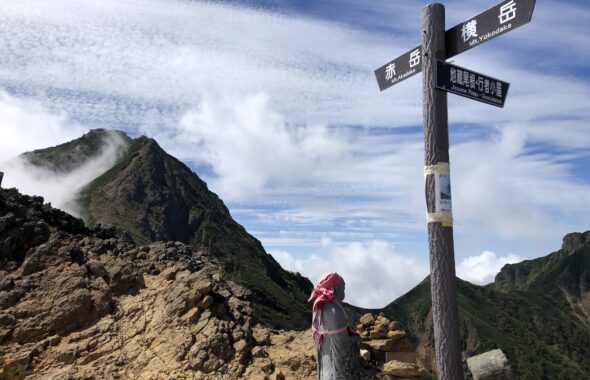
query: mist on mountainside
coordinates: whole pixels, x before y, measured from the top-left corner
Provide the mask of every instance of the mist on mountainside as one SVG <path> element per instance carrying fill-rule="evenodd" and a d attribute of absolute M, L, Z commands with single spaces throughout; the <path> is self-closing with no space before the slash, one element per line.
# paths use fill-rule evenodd
<path fill-rule="evenodd" d="M 4 171 L 3 187 L 8 188 L 14 187 L 24 194 L 42 196 L 55 207 L 63 210 L 77 217 L 81 217 L 81 211 L 76 199 L 80 190 L 98 176 L 112 167 L 121 157 L 125 153 L 128 143 L 119 133 L 106 133 L 100 137 L 98 149 L 94 155 L 75 148 L 70 155 L 76 156 L 74 161 L 79 164 L 75 166 L 66 168 L 39 165 L 38 161 L 35 165 L 30 160 L 37 157 L 35 152 L 20 155 L 0 164 L 0 171 Z"/>

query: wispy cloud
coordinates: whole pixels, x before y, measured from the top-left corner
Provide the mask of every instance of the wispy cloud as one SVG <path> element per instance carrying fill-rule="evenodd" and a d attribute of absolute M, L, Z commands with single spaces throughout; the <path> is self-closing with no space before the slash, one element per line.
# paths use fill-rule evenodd
<path fill-rule="evenodd" d="M 205 93 L 235 94 L 239 96 L 260 92 L 272 93 L 273 106 L 289 117 L 289 122 L 355 122 L 357 106 L 351 108 L 349 104 L 361 102 L 372 108 L 371 102 L 378 101 L 385 108 L 387 101 L 376 96 L 371 69 L 377 63 L 370 60 L 386 41 L 372 38 L 368 33 L 325 22 L 209 3 L 149 0 L 136 3 L 82 3 L 64 0 L 42 2 L 26 0 L 18 3 L 2 4 L 0 49 L 5 53 L 0 83 L 24 86 L 30 91 L 51 88 L 76 92 L 75 96 L 89 99 L 95 105 L 86 109 L 86 117 L 99 117 L 93 113 L 112 110 L 110 102 L 121 100 L 133 104 L 136 99 L 155 111 L 178 115 L 177 108 L 192 108 Z M 79 100 L 53 93 L 66 106 L 75 109 L 73 102 Z M 138 109 L 126 117 L 136 122 L 146 110 Z M 172 109 L 162 109 L 160 105 L 168 105 Z M 367 96 L 358 97 L 359 91 Z"/>
<path fill-rule="evenodd" d="M 456 172 L 453 193 L 455 200 L 455 215 L 458 222 L 457 227 L 467 233 L 481 233 L 494 235 L 502 239 L 518 238 L 537 239 L 552 239 L 557 242 L 566 231 L 562 230 L 563 218 L 579 223 L 582 228 L 588 209 L 582 200 L 590 198 L 590 187 L 588 183 L 579 179 L 568 161 L 570 154 L 550 153 L 539 153 L 528 147 L 526 133 L 517 129 L 507 127 L 501 129 L 487 140 L 475 140 L 456 145 L 451 151 L 455 163 L 453 168 Z M 554 231 L 548 237 L 547 230 Z"/>
<path fill-rule="evenodd" d="M 374 233 L 365 240 L 384 239 L 391 244 L 424 228 L 421 80 L 417 77 L 379 94 L 372 70 L 419 43 L 419 9 L 426 3 L 316 1 L 307 8 L 284 4 L 280 12 L 209 2 L 148 0 L 129 2 L 83 2 L 71 0 L 23 0 L 0 3 L 0 87 L 12 94 L 9 103 L 37 104 L 43 111 L 35 122 L 35 105 L 20 114 L 23 124 L 46 126 L 33 130 L 40 136 L 54 124 L 122 128 L 133 133 L 142 132 L 157 138 L 164 148 L 195 167 L 232 208 L 258 209 L 257 213 L 236 215 L 251 230 L 266 231 L 267 248 L 276 249 L 289 239 L 305 239 L 296 233 L 302 230 L 325 233 Z M 453 192 L 458 246 L 462 258 L 485 249 L 477 238 L 488 234 L 493 241 L 508 242 L 539 237 L 556 241 L 570 229 L 586 229 L 589 177 L 575 168 L 587 161 L 590 84 L 586 66 L 590 53 L 583 38 L 590 32 L 585 4 L 572 1 L 538 2 L 532 24 L 456 57 L 456 63 L 511 82 L 506 108 L 499 109 L 449 95 Z M 494 4 L 448 1 L 447 18 L 449 27 Z M 39 147 L 19 145 L 28 138 L 19 133 L 1 140 L 24 151 Z M 44 146 L 71 135 L 64 134 Z"/>

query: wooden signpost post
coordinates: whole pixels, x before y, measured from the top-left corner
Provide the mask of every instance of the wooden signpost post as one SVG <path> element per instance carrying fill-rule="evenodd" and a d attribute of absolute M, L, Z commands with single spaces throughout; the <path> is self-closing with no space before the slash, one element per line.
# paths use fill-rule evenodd
<path fill-rule="evenodd" d="M 445 31 L 445 10 L 443 4 L 429 4 L 422 9 L 422 44 L 374 71 L 380 90 L 384 90 L 418 73 L 423 72 L 423 110 L 425 149 L 425 185 L 430 259 L 433 324 L 435 344 L 435 356 L 438 379 L 447 380 L 463 379 L 459 328 L 452 221 L 447 104 L 447 91 L 496 106 L 503 107 L 509 87 L 508 83 L 443 61 L 530 22 L 536 0 L 507 0 Z"/>

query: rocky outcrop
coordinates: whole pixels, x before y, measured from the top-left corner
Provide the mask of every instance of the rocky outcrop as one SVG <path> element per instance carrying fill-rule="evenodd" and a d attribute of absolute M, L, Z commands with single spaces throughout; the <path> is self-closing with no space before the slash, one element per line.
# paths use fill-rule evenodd
<path fill-rule="evenodd" d="M 230 379 L 242 376 L 246 371 L 253 376 L 265 376 L 273 366 L 280 369 L 286 362 L 291 370 L 308 373 L 316 370 L 312 351 L 282 360 L 274 360 L 272 366 L 259 366 L 257 361 L 265 358 L 264 349 L 272 350 L 273 343 L 283 348 L 287 344 L 254 332 L 251 304 L 245 299 L 251 294 L 248 290 L 226 279 L 223 267 L 209 254 L 178 242 L 162 242 L 139 247 L 130 242 L 113 229 L 87 229 L 80 221 L 43 203 L 43 198 L 23 196 L 13 189 L 0 189 L 0 379 L 50 379 L 161 378 Z"/>
<path fill-rule="evenodd" d="M 361 348 L 367 352 L 360 356 L 365 358 L 361 361 L 365 368 L 372 368 L 377 370 L 374 376 L 381 379 L 422 378 L 428 373 L 416 364 L 416 357 L 414 345 L 407 336 L 400 323 L 396 321 L 392 321 L 386 317 L 384 313 L 381 313 L 376 316 L 371 313 L 366 313 L 360 317 L 357 329 L 361 337 Z"/>
<path fill-rule="evenodd" d="M 311 330 L 299 332 L 272 329 L 255 324 L 249 299 L 251 291 L 227 279 L 223 266 L 210 254 L 179 242 L 160 242 L 138 247 L 115 228 L 89 229 L 78 219 L 44 204 L 42 198 L 23 196 L 14 189 L 0 189 L 0 380 L 37 379 L 234 379 L 316 379 L 316 365 Z M 362 379 L 375 379 L 379 371 L 364 368 Z"/>
<path fill-rule="evenodd" d="M 244 377 L 250 379 L 290 379 L 315 380 L 317 377 L 312 335 L 310 330 L 303 331 L 299 332 L 268 329 L 258 325 L 254 330 L 254 340 L 257 345 L 252 352 L 253 361 L 245 373 Z"/>
<path fill-rule="evenodd" d="M 362 340 L 361 347 L 369 351 L 371 358 L 375 358 L 378 361 L 384 362 L 389 360 L 405 358 L 409 362 L 415 363 L 414 346 L 407 336 L 400 323 L 396 321 L 391 321 L 382 313 L 376 316 L 371 313 L 367 313 L 361 317 L 357 326 L 357 330 L 360 334 Z M 405 352 L 406 355 L 400 354 Z"/>

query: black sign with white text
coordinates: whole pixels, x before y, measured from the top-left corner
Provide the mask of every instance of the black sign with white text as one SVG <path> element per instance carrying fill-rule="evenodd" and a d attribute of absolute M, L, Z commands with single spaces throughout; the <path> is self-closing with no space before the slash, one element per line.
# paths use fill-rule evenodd
<path fill-rule="evenodd" d="M 417 47 L 405 53 L 399 57 L 379 68 L 375 70 L 375 74 L 380 90 L 382 91 L 422 71 L 421 56 L 421 46 L 417 46 Z"/>
<path fill-rule="evenodd" d="M 445 59 L 447 59 L 530 22 L 534 8 L 536 0 L 507 0 L 485 11 L 450 29 L 445 32 L 445 42 L 446 46 Z M 421 58 L 421 45 L 411 50 L 376 70 L 375 74 L 380 90 L 382 91 L 422 71 Z"/>
<path fill-rule="evenodd" d="M 445 35 L 446 51 L 446 57 L 447 59 L 519 27 L 530 22 L 534 8 L 536 0 L 506 0 L 499 4 L 446 31 Z"/>
<path fill-rule="evenodd" d="M 502 108 L 504 105 L 509 87 L 509 83 L 454 65 L 445 62 L 437 59 L 437 74 L 436 87 L 442 90 L 473 99 Z"/>

